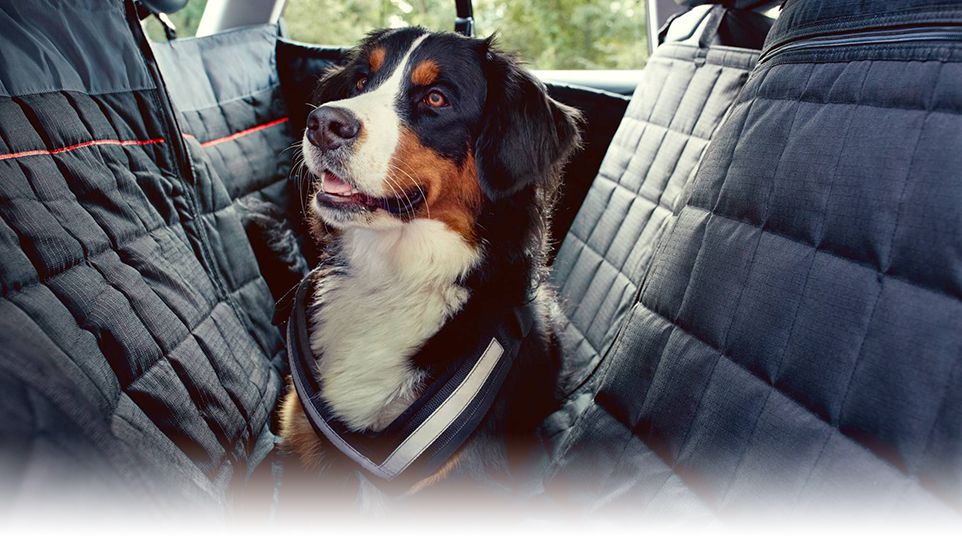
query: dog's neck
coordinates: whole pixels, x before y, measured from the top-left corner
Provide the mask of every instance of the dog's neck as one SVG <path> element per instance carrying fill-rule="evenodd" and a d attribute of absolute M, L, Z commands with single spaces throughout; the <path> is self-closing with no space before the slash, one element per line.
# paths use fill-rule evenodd
<path fill-rule="evenodd" d="M 355 228 L 344 231 L 340 244 L 340 253 L 347 267 L 359 276 L 378 281 L 386 279 L 415 286 L 453 284 L 470 271 L 479 257 L 478 250 L 441 222 L 427 219 L 417 219 L 398 227 L 382 230 Z"/>
<path fill-rule="evenodd" d="M 338 417 L 354 430 L 381 430 L 405 410 L 419 395 L 425 375 L 410 362 L 411 356 L 468 300 L 468 291 L 458 283 L 479 261 L 479 250 L 437 220 L 415 220 L 400 227 L 385 230 L 349 229 L 344 231 L 338 244 L 334 268 L 322 273 L 315 286 L 315 308 L 312 318 L 311 344 L 322 380 L 322 396 Z"/>

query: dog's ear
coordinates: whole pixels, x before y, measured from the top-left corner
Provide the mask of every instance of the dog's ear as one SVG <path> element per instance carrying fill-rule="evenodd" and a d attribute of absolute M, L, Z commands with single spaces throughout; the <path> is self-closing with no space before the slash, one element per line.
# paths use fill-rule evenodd
<path fill-rule="evenodd" d="M 497 51 L 492 44 L 493 38 L 489 38 L 482 43 L 483 62 L 487 83 L 487 93 L 481 125 L 475 148 L 475 157 L 481 185 L 486 195 L 492 200 L 511 195 L 530 185 L 546 182 L 555 177 L 573 149 L 580 144 L 579 128 L 581 123 L 581 115 L 577 110 L 559 103 L 548 96 L 544 85 L 523 68 L 511 57 Z"/>

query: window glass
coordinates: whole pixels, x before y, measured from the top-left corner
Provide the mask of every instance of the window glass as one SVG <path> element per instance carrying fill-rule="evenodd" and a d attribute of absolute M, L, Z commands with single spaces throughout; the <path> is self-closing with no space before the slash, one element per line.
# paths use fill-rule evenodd
<path fill-rule="evenodd" d="M 208 0 L 189 0 L 187 4 L 183 9 L 168 16 L 173 24 L 175 25 L 178 37 L 191 37 L 195 35 L 202 15 Z M 146 32 L 150 39 L 157 41 L 166 41 L 166 37 L 162 26 L 158 21 L 156 17 L 151 16 L 144 21 L 144 25 Z"/>
<path fill-rule="evenodd" d="M 531 67 L 539 69 L 641 69 L 647 57 L 647 38 L 644 0 L 473 0 L 477 36 L 486 36 L 496 32 L 501 49 L 518 52 Z M 455 0 L 287 0 L 284 16 L 286 34 L 294 40 L 331 45 L 354 44 L 368 32 L 378 28 L 420 25 L 433 30 L 452 30 L 455 16 Z"/>
<path fill-rule="evenodd" d="M 353 45 L 369 32 L 381 28 L 420 25 L 433 30 L 451 30 L 455 16 L 455 5 L 453 0 L 287 0 L 283 16 L 287 36 L 298 41 L 330 45 Z"/>

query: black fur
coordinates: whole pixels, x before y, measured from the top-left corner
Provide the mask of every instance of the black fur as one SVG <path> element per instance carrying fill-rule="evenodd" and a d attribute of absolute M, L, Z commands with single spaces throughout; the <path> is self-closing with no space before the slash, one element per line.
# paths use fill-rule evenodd
<path fill-rule="evenodd" d="M 484 68 L 487 84 L 487 94 L 482 123 L 475 150 L 479 174 L 487 198 L 497 199 L 514 193 L 528 185 L 537 184 L 554 189 L 546 184 L 553 181 L 559 172 L 559 168 L 578 141 L 578 123 L 580 119 L 577 112 L 556 102 L 548 96 L 544 85 L 520 67 L 516 60 L 495 50 L 491 45 L 491 40 L 485 40 Z"/>

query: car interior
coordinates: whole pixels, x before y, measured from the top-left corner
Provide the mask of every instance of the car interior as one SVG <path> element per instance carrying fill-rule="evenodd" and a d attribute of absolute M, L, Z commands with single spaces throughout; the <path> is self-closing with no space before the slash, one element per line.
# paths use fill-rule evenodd
<path fill-rule="evenodd" d="M 553 97 L 584 115 L 583 144 L 566 167 L 552 223 L 551 282 L 561 302 L 559 339 L 567 379 L 562 406 L 543 420 L 531 475 L 503 497 L 572 518 L 612 515 L 633 522 L 726 523 L 748 515 L 807 520 L 815 516 L 929 516 L 957 523 L 962 511 L 962 1 L 943 0 L 646 0 L 648 62 L 631 71 L 535 70 Z M 318 261 L 304 219 L 305 178 L 293 161 L 320 77 L 345 59 L 353 43 L 305 43 L 286 35 L 282 0 L 208 0 L 197 37 L 179 36 L 169 22 L 187 0 L 0 1 L 0 445 L 0 501 L 10 515 L 56 504 L 94 506 L 99 496 L 165 514 L 186 510 L 271 517 L 298 503 L 285 490 L 285 457 L 278 452 L 276 408 L 288 375 L 284 333 L 275 322 L 275 306 Z M 296 256 L 279 257 L 250 208 L 287 219 Z M 456 1 L 444 30 L 472 36 L 481 2 Z M 371 489 L 362 485 L 331 495 L 362 507 Z M 148 38 L 141 20 L 166 20 L 166 39 Z"/>

